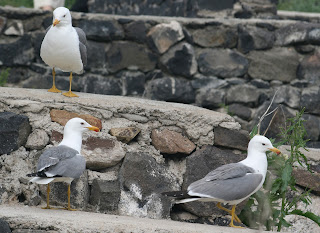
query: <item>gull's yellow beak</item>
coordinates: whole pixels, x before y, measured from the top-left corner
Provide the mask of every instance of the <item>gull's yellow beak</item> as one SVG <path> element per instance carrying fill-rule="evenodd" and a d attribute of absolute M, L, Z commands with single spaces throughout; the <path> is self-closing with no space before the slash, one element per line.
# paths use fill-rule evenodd
<path fill-rule="evenodd" d="M 53 23 L 53 26 L 55 26 L 60 23 L 60 21 L 56 19 L 55 19 Z"/>
<path fill-rule="evenodd" d="M 101 130 L 99 128 L 94 126 L 89 126 L 91 127 L 87 127 L 88 129 L 96 132 L 99 132 Z"/>
<path fill-rule="evenodd" d="M 282 152 L 280 150 L 274 147 L 272 148 L 268 148 L 269 150 L 278 154 L 278 155 Z"/>

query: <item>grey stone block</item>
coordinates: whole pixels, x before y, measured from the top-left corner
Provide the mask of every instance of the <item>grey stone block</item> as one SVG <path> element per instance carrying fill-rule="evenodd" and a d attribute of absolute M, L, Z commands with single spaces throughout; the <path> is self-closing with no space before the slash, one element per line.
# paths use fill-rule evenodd
<path fill-rule="evenodd" d="M 182 28 L 180 24 L 176 21 L 172 21 L 171 23 L 165 23 L 159 24 L 150 29 L 150 30 L 147 35 L 148 37 L 148 43 L 151 49 L 161 54 L 165 52 L 173 45 L 184 38 L 184 36 Z"/>
<path fill-rule="evenodd" d="M 275 40 L 275 37 L 273 32 L 263 28 L 247 26 L 241 26 L 240 24 L 239 29 L 239 35 L 238 50 L 244 53 L 246 53 L 252 50 L 257 50 L 268 49 L 272 48 Z"/>
<path fill-rule="evenodd" d="M 124 37 L 124 31 L 122 27 L 117 21 L 113 20 L 98 20 L 94 19 L 88 20 L 83 19 L 85 20 L 81 20 L 77 23 L 77 27 L 79 27 L 83 29 L 83 30 L 86 34 L 87 38 L 90 39 L 98 41 L 107 41 L 123 39 Z"/>
<path fill-rule="evenodd" d="M 238 76 L 243 76 L 247 72 L 248 66 L 248 60 L 244 56 L 237 52 L 233 51 L 229 49 L 203 49 L 199 54 L 197 60 L 200 72 L 205 75 L 212 75 L 224 78 L 228 78 Z"/>
<path fill-rule="evenodd" d="M 11 233 L 11 230 L 9 224 L 4 220 L 0 218 L 0 232 L 3 233 Z"/>
<path fill-rule="evenodd" d="M 225 104 L 225 97 L 226 95 L 225 90 L 217 89 L 209 87 L 205 88 L 203 88 L 199 90 L 197 95 L 196 98 L 196 103 L 201 106 L 210 109 L 215 109 L 220 107 Z"/>
<path fill-rule="evenodd" d="M 300 63 L 298 69 L 297 74 L 297 78 L 301 80 L 305 80 L 309 82 L 312 85 L 320 85 L 320 78 L 319 80 L 320 74 L 320 52 L 318 51 L 312 55 L 304 57 Z"/>
<path fill-rule="evenodd" d="M 294 49 L 290 48 L 281 48 L 277 47 L 272 49 L 264 51 L 253 51 L 249 53 L 248 57 L 250 61 L 248 72 L 249 76 L 255 79 L 270 80 L 278 80 L 286 82 L 289 82 L 296 78 L 296 74 L 297 68 L 299 64 L 299 57 L 297 53 Z"/>
<path fill-rule="evenodd" d="M 228 106 L 228 112 L 239 117 L 244 120 L 248 121 L 251 120 L 252 115 L 252 111 L 250 107 L 249 109 L 247 106 L 239 104 L 232 104 Z"/>
<path fill-rule="evenodd" d="M 135 41 L 139 43 L 145 43 L 147 39 L 147 34 L 149 30 L 150 26 L 151 25 L 143 21 L 134 21 L 124 25 L 125 38 Z"/>
<path fill-rule="evenodd" d="M 32 46 L 31 40 L 31 36 L 27 34 L 26 34 L 21 37 L 16 38 L 18 39 L 9 40 L 12 42 L 6 43 L 0 42 L 0 61 L 1 65 L 9 66 L 18 65 L 25 65 L 30 64 L 34 57 L 34 50 Z"/>
<path fill-rule="evenodd" d="M 197 71 L 197 64 L 193 47 L 190 44 L 183 42 L 172 47 L 168 52 L 161 56 L 160 61 L 161 65 L 172 74 L 181 76 L 186 77 L 190 77 L 196 73 Z"/>
<path fill-rule="evenodd" d="M 252 107 L 258 106 L 258 105 L 261 101 L 260 99 L 262 95 L 262 92 L 254 86 L 246 84 L 242 84 L 244 85 L 239 85 L 233 86 L 227 90 L 227 104 L 238 103 L 244 104 L 249 106 Z"/>
<path fill-rule="evenodd" d="M 155 79 L 148 82 L 146 89 L 146 97 L 151 98 L 149 99 L 168 101 L 186 103 L 193 103 L 195 99 L 195 92 L 191 85 L 190 81 L 184 79 L 180 79 L 171 77 L 165 77 L 163 78 Z"/>
<path fill-rule="evenodd" d="M 153 70 L 156 66 L 157 60 L 157 56 L 151 52 L 148 48 L 140 44 L 134 42 L 126 41 L 116 41 L 111 44 L 110 48 L 106 54 L 106 58 L 108 70 L 111 72 L 116 72 L 122 69 L 127 69 L 140 70 L 144 72 Z"/>
<path fill-rule="evenodd" d="M 142 216 L 148 216 L 152 218 L 168 218 L 170 215 L 171 203 L 169 199 L 161 194 L 163 192 L 173 190 L 176 185 L 175 179 L 164 166 L 157 163 L 156 160 L 149 155 L 142 153 L 127 153 L 120 170 L 119 176 L 122 195 L 122 206 L 120 212 L 125 213 L 130 211 L 132 215 L 135 212 L 143 212 Z M 132 209 L 132 207 L 137 209 Z"/>
<path fill-rule="evenodd" d="M 247 150 L 248 144 L 250 140 L 249 134 L 248 131 L 242 130 L 232 130 L 221 127 L 215 127 L 214 130 L 215 137 L 214 140 L 214 145 L 223 146 L 229 148 L 243 150 L 243 151 Z"/>
<path fill-rule="evenodd" d="M 202 47 L 217 47 L 230 48 L 234 48 L 237 44 L 238 36 L 237 29 L 235 26 L 234 28 L 223 25 L 219 25 L 215 26 L 211 25 L 206 27 L 194 30 L 191 30 L 191 33 L 194 43 L 201 46 Z"/>
<path fill-rule="evenodd" d="M 320 96 L 320 88 L 317 86 L 312 86 L 314 87 L 306 88 L 302 89 L 300 104 L 303 107 L 305 107 L 307 112 L 310 113 L 318 115 L 320 115 L 320 100 L 319 102 Z"/>
<path fill-rule="evenodd" d="M 28 137 L 31 132 L 31 126 L 30 126 L 28 117 L 23 115 L 19 115 L 14 113 L 8 112 L 3 112 L 1 113 L 0 114 L 0 154 L 6 154 L 18 149 L 21 146 L 25 145 L 26 142 Z"/>
<path fill-rule="evenodd" d="M 92 184 L 91 187 L 91 191 L 89 203 L 92 205 L 94 205 L 97 210 L 101 212 L 113 214 L 118 214 L 118 206 L 120 199 L 120 184 L 118 180 L 113 181 L 101 180 L 95 179 Z"/>

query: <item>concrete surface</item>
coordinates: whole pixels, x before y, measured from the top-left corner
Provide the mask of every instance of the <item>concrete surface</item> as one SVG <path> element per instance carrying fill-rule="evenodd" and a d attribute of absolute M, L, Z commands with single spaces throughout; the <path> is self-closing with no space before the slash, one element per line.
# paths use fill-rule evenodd
<path fill-rule="evenodd" d="M 164 233 L 168 232 L 181 233 L 232 233 L 244 233 L 265 232 L 255 230 L 216 226 L 200 224 L 186 223 L 167 220 L 157 220 L 142 218 L 137 218 L 125 216 L 120 216 L 103 214 L 77 211 L 55 210 L 45 210 L 38 207 L 30 207 L 22 205 L 0 205 L 0 218 L 4 218 L 9 223 L 10 227 L 16 227 L 28 229 L 48 229 L 58 231 L 62 233 L 67 232 L 91 232 L 89 233 L 98 232 L 104 233 L 109 232 L 117 233 L 118 232 L 128 233 L 126 232 L 143 233 L 159 232 Z"/>
<path fill-rule="evenodd" d="M 226 128 L 234 130 L 239 130 L 241 126 L 229 115 L 190 105 L 185 104 L 156 101 L 140 98 L 82 93 L 74 92 L 80 96 L 76 98 L 65 97 L 59 93 L 51 93 L 46 90 L 18 88 L 0 87 L 0 107 L 1 111 L 12 111 L 16 113 L 27 115 L 31 121 L 32 128 L 40 128 L 43 121 L 43 117 L 49 114 L 40 115 L 51 109 L 63 109 L 68 111 L 85 113 L 93 115 L 99 118 L 112 118 L 115 120 L 132 115 L 139 118 L 147 118 L 149 122 L 157 120 L 160 121 L 161 125 L 166 125 L 166 122 L 172 126 L 179 126 L 186 134 L 198 147 L 213 143 L 213 136 L 214 127 L 220 126 Z M 120 127 L 120 125 L 113 123 L 113 127 Z"/>

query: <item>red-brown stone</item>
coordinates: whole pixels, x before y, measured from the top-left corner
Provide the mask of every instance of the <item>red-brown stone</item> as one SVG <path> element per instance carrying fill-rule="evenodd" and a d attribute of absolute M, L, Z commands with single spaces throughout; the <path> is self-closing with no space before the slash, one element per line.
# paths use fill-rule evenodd
<path fill-rule="evenodd" d="M 64 110 L 52 109 L 50 112 L 50 116 L 52 121 L 56 122 L 64 126 L 69 120 L 73 118 L 78 117 L 83 119 L 93 126 L 95 126 L 99 128 L 101 131 L 102 127 L 102 123 L 101 120 L 91 115 L 87 114 L 80 114 Z"/>
<path fill-rule="evenodd" d="M 296 181 L 296 184 L 303 187 L 308 188 L 313 190 L 311 191 L 318 195 L 320 195 L 320 174 L 316 172 L 312 173 L 309 172 L 309 171 L 301 169 L 294 169 L 293 171 L 293 175 Z"/>
<path fill-rule="evenodd" d="M 166 129 L 161 131 L 159 130 L 153 130 L 151 135 L 152 141 L 153 146 L 162 153 L 171 154 L 181 153 L 184 154 L 189 154 L 196 148 L 195 144 L 181 134 L 177 132 L 168 130 L 169 129 Z"/>

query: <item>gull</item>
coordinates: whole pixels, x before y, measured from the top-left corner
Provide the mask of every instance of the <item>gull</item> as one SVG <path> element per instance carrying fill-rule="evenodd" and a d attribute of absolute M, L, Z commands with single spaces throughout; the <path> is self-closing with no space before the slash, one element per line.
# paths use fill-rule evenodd
<path fill-rule="evenodd" d="M 58 68 L 66 72 L 70 72 L 69 82 L 70 81 L 69 91 L 62 94 L 68 97 L 79 97 L 71 91 L 72 79 L 72 72 L 79 74 L 83 73 L 83 69 L 87 62 L 86 36 L 83 30 L 77 27 L 72 27 L 72 20 L 70 12 L 67 8 L 63 7 L 58 7 L 53 12 L 53 24 L 47 28 L 45 37 L 42 42 L 40 52 L 40 56 L 44 62 L 52 68 L 53 82 L 53 86 L 47 91 L 57 93 L 62 92 L 56 88 L 55 83 L 55 68 Z"/>
<path fill-rule="evenodd" d="M 67 210 L 75 210 L 70 208 L 70 196 L 71 192 L 70 188 L 71 182 L 75 179 L 80 177 L 85 170 L 86 166 L 85 158 L 80 154 L 82 143 L 82 133 L 88 130 L 99 132 L 99 128 L 90 125 L 84 120 L 80 118 L 71 118 L 66 124 L 64 128 L 64 134 L 63 139 L 59 145 L 48 149 L 39 157 L 37 168 L 37 172 L 26 175 L 33 178 L 29 182 L 40 184 L 47 184 L 47 206 L 43 209 L 52 209 L 49 204 L 50 184 L 52 182 L 64 182 L 68 184 L 68 205 Z"/>
<path fill-rule="evenodd" d="M 265 180 L 267 169 L 267 159 L 266 152 L 271 151 L 280 154 L 280 150 L 274 147 L 269 139 L 260 135 L 256 135 L 249 141 L 247 158 L 237 163 L 226 164 L 208 173 L 205 177 L 190 184 L 186 191 L 175 191 L 162 193 L 163 195 L 176 198 L 176 204 L 197 201 L 209 202 L 213 201 L 218 202 L 216 207 L 228 212 L 231 216 L 230 227 L 241 227 L 234 225 L 233 221 L 242 223 L 235 213 L 236 205 L 240 203 L 259 190 L 262 186 Z M 221 203 L 233 205 L 231 210 L 221 206 Z"/>

